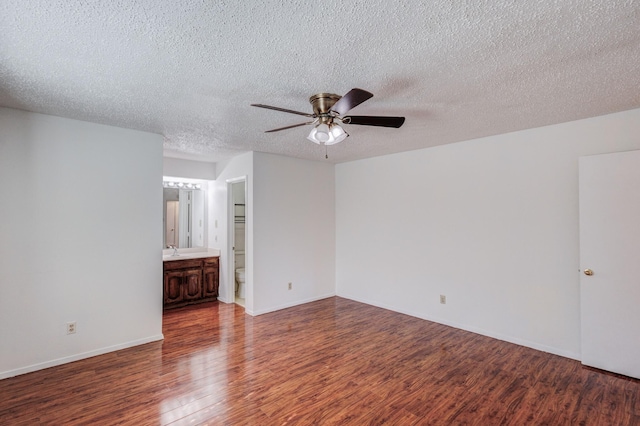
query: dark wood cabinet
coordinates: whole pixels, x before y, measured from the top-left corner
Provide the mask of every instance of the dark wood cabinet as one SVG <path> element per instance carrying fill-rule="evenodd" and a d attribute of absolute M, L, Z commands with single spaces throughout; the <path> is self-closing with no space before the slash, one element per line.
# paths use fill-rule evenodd
<path fill-rule="evenodd" d="M 165 271 L 164 276 L 164 305 L 175 303 L 179 303 L 183 301 L 182 287 L 183 277 L 183 271 Z"/>
<path fill-rule="evenodd" d="M 203 272 L 203 297 L 213 297 L 217 298 L 219 294 L 218 292 L 219 288 L 219 266 L 218 262 L 219 258 L 215 257 L 216 258 L 208 258 L 204 259 Z"/>
<path fill-rule="evenodd" d="M 164 309 L 168 309 L 182 306 L 193 303 L 216 300 L 218 296 L 219 282 L 219 268 L 218 257 L 211 257 L 207 258 L 187 259 L 165 261 L 163 263 L 164 276 L 163 295 Z"/>

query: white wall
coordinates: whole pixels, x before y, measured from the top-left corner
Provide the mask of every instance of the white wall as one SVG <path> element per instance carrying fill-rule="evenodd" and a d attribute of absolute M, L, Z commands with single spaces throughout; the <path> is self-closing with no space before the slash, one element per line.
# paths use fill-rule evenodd
<path fill-rule="evenodd" d="M 162 225 L 162 136 L 4 108 L 0 108 L 0 278 L 0 378 L 7 377 L 162 338 L 162 267 L 161 263 Z M 77 321 L 77 334 L 66 335 L 66 322 Z"/>
<path fill-rule="evenodd" d="M 298 159 L 256 152 L 254 156 L 253 200 L 253 295 L 254 299 L 253 314 L 259 314 L 335 295 L 335 219 L 334 168 L 332 164 Z M 292 282 L 292 291 L 286 286 Z M 249 227 L 246 231 L 251 234 Z"/>
<path fill-rule="evenodd" d="M 205 228 L 208 209 L 206 209 L 205 198 L 205 191 L 203 189 L 192 191 L 192 247 L 205 247 Z"/>
<path fill-rule="evenodd" d="M 214 163 L 163 157 L 163 175 L 166 176 L 206 180 L 214 180 L 216 177 L 216 164 Z"/>
<path fill-rule="evenodd" d="M 211 186 L 212 193 L 210 209 L 213 213 L 212 218 L 219 225 L 210 227 L 209 241 L 221 250 L 220 301 L 233 302 L 233 267 L 228 248 L 227 234 L 234 231 L 233 223 L 228 223 L 229 203 L 227 188 L 227 180 L 247 177 L 247 191 L 245 195 L 247 246 L 245 250 L 246 290 L 245 309 L 248 314 L 256 315 L 335 295 L 335 224 L 334 165 L 255 152 L 236 157 L 225 163 L 217 165 L 218 176 Z M 288 282 L 293 282 L 292 290 L 287 289 Z"/>
<path fill-rule="evenodd" d="M 578 156 L 640 148 L 640 109 L 616 114 L 421 150 L 336 165 L 336 223 L 337 244 L 336 289 L 338 295 L 573 358 L 580 358 L 578 207 Z M 448 297 L 445 305 L 438 303 L 441 293 Z"/>

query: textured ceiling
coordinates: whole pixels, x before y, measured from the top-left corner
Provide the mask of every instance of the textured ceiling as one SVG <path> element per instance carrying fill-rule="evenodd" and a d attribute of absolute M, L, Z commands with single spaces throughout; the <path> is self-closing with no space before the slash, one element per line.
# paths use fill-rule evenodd
<path fill-rule="evenodd" d="M 265 135 L 264 130 L 306 121 L 304 117 L 251 107 L 249 103 L 263 103 L 311 113 L 308 97 L 321 91 L 343 94 L 355 86 L 374 92 L 374 97 L 351 111 L 358 115 L 400 115 L 408 117 L 402 129 L 344 126 L 351 136 L 345 141 L 329 148 L 329 161 L 339 162 L 421 148 L 610 113 L 640 107 L 640 0 L 578 0 L 536 1 L 492 0 L 460 1 L 324 1 L 102 0 L 0 0 L 0 105 L 20 109 L 164 134 L 166 156 L 215 162 L 251 150 L 324 161 L 324 148 L 307 141 L 308 126 Z"/>

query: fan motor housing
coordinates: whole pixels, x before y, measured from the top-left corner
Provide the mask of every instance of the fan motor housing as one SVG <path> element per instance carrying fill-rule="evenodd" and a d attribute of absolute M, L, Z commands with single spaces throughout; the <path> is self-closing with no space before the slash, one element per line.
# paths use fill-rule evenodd
<path fill-rule="evenodd" d="M 341 99 L 340 95 L 329 93 L 320 93 L 310 97 L 309 101 L 313 108 L 314 114 L 319 118 L 321 123 L 325 124 L 329 124 L 333 121 L 333 117 L 329 113 L 329 111 L 336 102 Z"/>

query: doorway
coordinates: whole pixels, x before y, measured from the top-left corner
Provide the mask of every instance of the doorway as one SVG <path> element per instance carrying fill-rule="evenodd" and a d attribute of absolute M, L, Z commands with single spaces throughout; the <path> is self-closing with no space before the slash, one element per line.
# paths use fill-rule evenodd
<path fill-rule="evenodd" d="M 228 222 L 230 223 L 228 240 L 230 245 L 230 269 L 229 279 L 232 292 L 232 300 L 237 304 L 245 307 L 246 301 L 246 275 L 245 270 L 247 253 L 246 210 L 247 198 L 246 179 L 244 177 L 227 181 L 229 197 L 229 209 Z"/>

